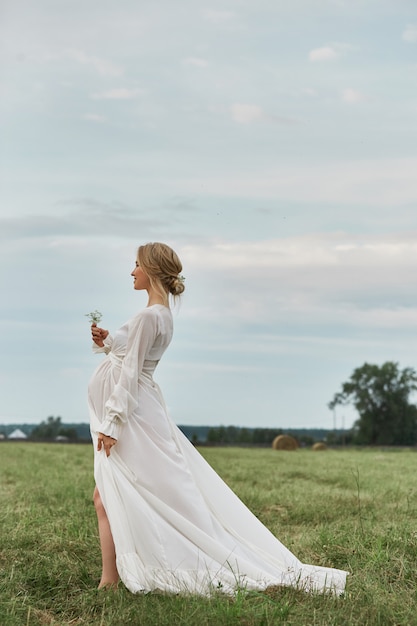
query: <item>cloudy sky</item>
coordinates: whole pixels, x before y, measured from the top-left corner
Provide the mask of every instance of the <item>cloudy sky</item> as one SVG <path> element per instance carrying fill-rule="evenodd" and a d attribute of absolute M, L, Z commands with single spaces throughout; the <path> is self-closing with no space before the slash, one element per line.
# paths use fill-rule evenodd
<path fill-rule="evenodd" d="M 0 11 L 1 67 L 0 126 L 0 237 L 1 423 L 39 422 L 50 415 L 60 415 L 64 422 L 87 422 L 86 385 L 101 357 L 91 353 L 87 311 L 102 310 L 104 327 L 115 330 L 146 303 L 145 294 L 133 292 L 130 274 L 139 243 L 164 240 L 178 251 L 184 266 L 186 293 L 175 315 L 176 335 L 156 374 L 176 423 L 276 427 L 333 427 L 334 417 L 326 405 L 354 369 L 366 362 L 398 361 L 401 366 L 417 367 L 417 12 L 415 0 L 154 0 L 100 0 L 3 0 Z M 338 409 L 335 425 L 349 427 L 355 419 L 354 411 Z"/>

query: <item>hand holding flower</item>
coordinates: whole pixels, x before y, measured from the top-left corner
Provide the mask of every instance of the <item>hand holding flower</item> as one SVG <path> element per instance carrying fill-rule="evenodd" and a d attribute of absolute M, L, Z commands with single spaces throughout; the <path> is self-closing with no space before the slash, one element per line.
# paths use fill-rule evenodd
<path fill-rule="evenodd" d="M 99 327 L 96 325 L 102 320 L 102 315 L 99 311 L 95 310 L 95 311 L 91 312 L 85 315 L 89 318 L 91 324 L 92 338 L 94 343 L 100 347 L 104 347 L 104 341 L 108 335 L 109 331 Z"/>
<path fill-rule="evenodd" d="M 93 342 L 100 347 L 104 347 L 104 341 L 108 335 L 109 331 L 96 326 L 94 322 L 91 327 L 92 337 Z"/>

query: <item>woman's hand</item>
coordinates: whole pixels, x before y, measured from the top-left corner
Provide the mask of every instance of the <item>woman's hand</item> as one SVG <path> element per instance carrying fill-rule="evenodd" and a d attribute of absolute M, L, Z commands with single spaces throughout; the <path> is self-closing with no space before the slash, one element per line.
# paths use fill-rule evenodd
<path fill-rule="evenodd" d="M 110 451 L 113 446 L 117 443 L 117 440 L 113 438 L 102 433 L 98 433 L 98 439 L 97 450 L 100 451 L 103 447 L 104 449 L 107 457 L 110 456 Z"/>
<path fill-rule="evenodd" d="M 93 342 L 100 347 L 104 347 L 104 340 L 108 336 L 109 332 L 108 330 L 103 329 L 99 327 L 98 328 L 95 322 L 91 326 L 92 338 Z"/>

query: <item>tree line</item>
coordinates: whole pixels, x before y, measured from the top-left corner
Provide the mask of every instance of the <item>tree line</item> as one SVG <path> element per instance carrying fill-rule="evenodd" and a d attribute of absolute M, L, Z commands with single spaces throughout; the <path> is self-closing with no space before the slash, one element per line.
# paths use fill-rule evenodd
<path fill-rule="evenodd" d="M 414 369 L 409 367 L 400 370 L 398 363 L 390 361 L 380 365 L 366 363 L 355 369 L 349 379 L 341 385 L 341 390 L 334 395 L 328 406 L 333 411 L 339 406 L 353 405 L 359 416 L 350 430 L 341 430 L 327 431 L 322 429 L 249 428 L 233 426 L 203 427 L 180 427 L 189 439 L 196 444 L 205 443 L 212 445 L 270 446 L 275 437 L 281 434 L 289 434 L 296 438 L 300 445 L 308 446 L 321 439 L 330 445 L 350 445 L 413 446 L 417 444 L 417 406 L 410 401 L 417 388 L 417 375 Z M 71 441 L 85 441 L 90 439 L 88 424 L 64 425 L 60 417 L 50 416 L 30 431 L 29 439 L 36 441 L 54 441 L 61 437 Z"/>
<path fill-rule="evenodd" d="M 220 426 L 216 427 L 210 427 L 207 432 L 205 443 L 209 445 L 253 446 L 266 447 L 270 447 L 275 437 L 284 433 L 293 436 L 301 446 L 310 446 L 316 441 L 328 436 L 332 437 L 334 434 L 324 429 L 292 429 L 272 428 L 250 428 L 231 426 Z M 203 443 L 198 438 L 198 433 L 193 433 L 190 440 L 195 444 Z"/>
<path fill-rule="evenodd" d="M 78 434 L 76 428 L 72 427 L 67 427 L 63 425 L 60 417 L 49 416 L 46 420 L 42 422 L 34 428 L 30 434 L 29 438 L 34 441 L 54 441 L 58 438 L 62 438 L 69 441 L 78 441 Z"/>

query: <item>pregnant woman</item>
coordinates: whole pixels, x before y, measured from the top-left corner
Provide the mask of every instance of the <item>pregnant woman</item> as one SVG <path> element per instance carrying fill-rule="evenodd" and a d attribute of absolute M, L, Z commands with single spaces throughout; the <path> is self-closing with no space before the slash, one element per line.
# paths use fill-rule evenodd
<path fill-rule="evenodd" d="M 134 593 L 161 590 L 166 592 L 208 595 L 217 588 L 232 595 L 238 589 L 264 589 L 272 585 L 290 585 L 309 591 L 331 591 L 338 594 L 343 593 L 347 573 L 342 570 L 303 564 L 259 521 L 207 463 L 169 417 L 160 389 L 153 379 L 154 370 L 172 338 L 174 326 L 168 297 L 178 297 L 184 290 L 181 261 L 170 247 L 161 243 L 150 243 L 139 247 L 135 267 L 132 272 L 135 290 L 147 290 L 148 306 L 128 320 L 112 337 L 108 331 L 92 324 L 93 350 L 106 355 L 90 381 L 88 398 L 94 447 L 95 502 L 102 555 L 102 576 L 99 587 L 115 587 L 120 579 Z"/>

